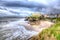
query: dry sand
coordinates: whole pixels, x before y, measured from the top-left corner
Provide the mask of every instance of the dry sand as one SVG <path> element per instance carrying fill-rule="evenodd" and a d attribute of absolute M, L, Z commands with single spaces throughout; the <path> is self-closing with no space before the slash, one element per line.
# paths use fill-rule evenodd
<path fill-rule="evenodd" d="M 38 25 L 31 25 L 27 23 L 29 22 L 20 22 L 20 26 L 21 25 L 25 26 L 26 29 L 38 32 L 42 31 L 42 30 L 47 28 L 54 24 L 55 23 L 53 23 L 49 21 L 40 21 L 40 24 Z M 24 23 L 24 24 L 23 25 L 23 23 Z"/>

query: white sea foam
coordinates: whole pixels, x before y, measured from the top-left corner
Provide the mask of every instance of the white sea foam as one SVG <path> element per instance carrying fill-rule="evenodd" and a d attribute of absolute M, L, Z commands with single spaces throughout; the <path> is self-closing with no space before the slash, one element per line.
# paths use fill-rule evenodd
<path fill-rule="evenodd" d="M 0 28 L 1 28 L 0 31 L 0 40 L 19 40 L 17 39 L 22 40 L 29 40 L 27 39 L 31 37 L 36 34 L 37 34 L 37 32 L 29 30 L 28 30 L 22 25 L 20 24 L 19 26 L 20 21 L 23 25 L 25 22 L 21 20 L 13 22 L 12 22 L 1 27 Z"/>

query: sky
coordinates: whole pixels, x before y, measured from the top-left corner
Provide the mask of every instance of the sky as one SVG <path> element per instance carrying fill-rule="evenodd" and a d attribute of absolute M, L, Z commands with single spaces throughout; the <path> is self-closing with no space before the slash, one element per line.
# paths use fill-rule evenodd
<path fill-rule="evenodd" d="M 5 9 L 8 9 L 6 10 L 7 12 L 9 11 L 10 14 L 13 13 L 13 14 L 19 14 L 20 13 L 22 15 L 21 13 L 23 13 L 24 15 L 23 16 L 26 15 L 24 13 L 28 14 L 27 13 L 29 14 L 33 12 L 37 12 L 38 11 L 40 12 L 40 11 L 43 11 L 43 12 L 48 11 L 43 8 L 46 8 L 50 6 L 52 6 L 52 7 L 59 8 L 56 6 L 58 3 L 57 3 L 58 0 L 0 0 L 0 5 L 2 5 L 3 6 L 3 9 L 4 9 L 4 7 L 7 7 L 7 8 L 5 8 Z M 13 7 L 12 9 L 11 7 Z M 14 7 L 16 7 L 14 8 Z M 7 10 L 9 10 L 7 11 Z M 17 8 L 18 7 L 18 8 Z M 49 9 L 48 9 L 49 10 Z M 3 10 L 4 11 L 4 10 Z M 11 12 L 11 13 L 10 13 Z"/>
<path fill-rule="evenodd" d="M 10 2 L 15 1 L 19 1 L 30 2 L 41 3 L 47 5 L 50 3 L 58 1 L 56 0 L 3 0 L 1 1 L 6 1 Z"/>

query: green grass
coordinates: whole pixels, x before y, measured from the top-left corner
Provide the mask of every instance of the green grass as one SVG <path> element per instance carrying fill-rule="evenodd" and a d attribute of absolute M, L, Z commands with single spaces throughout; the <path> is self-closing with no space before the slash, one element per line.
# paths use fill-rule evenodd
<path fill-rule="evenodd" d="M 49 40 L 47 39 L 51 40 L 49 39 L 53 40 L 51 39 L 56 40 L 60 40 L 60 22 L 55 24 L 49 28 L 42 31 L 38 36 L 40 39 L 40 40 Z M 43 38 L 44 38 L 45 39 L 43 39 Z"/>
<path fill-rule="evenodd" d="M 60 40 L 60 18 L 55 19 L 57 18 L 53 19 L 54 20 L 56 20 L 56 23 L 49 28 L 42 30 L 43 31 L 39 33 L 36 37 L 32 37 L 31 40 Z"/>

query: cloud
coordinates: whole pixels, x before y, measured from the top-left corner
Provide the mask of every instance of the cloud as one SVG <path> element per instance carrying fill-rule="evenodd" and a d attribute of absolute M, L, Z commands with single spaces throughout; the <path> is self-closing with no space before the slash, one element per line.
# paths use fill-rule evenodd
<path fill-rule="evenodd" d="M 11 8 L 0 6 L 0 17 L 24 17 L 28 16 L 35 11 L 31 11 L 31 9 L 27 8 L 21 8 L 23 7 L 17 8 Z"/>
<path fill-rule="evenodd" d="M 14 7 L 27 7 L 31 8 L 36 7 L 46 7 L 44 4 L 36 2 L 25 0 L 14 0 L 16 1 L 12 0 L 3 0 L 2 3 L 3 1 L 3 6 Z"/>
<path fill-rule="evenodd" d="M 47 5 L 51 2 L 55 1 L 57 0 L 3 0 L 1 1 L 12 2 L 18 1 L 21 2 L 25 1 L 23 2 L 32 2 L 35 3 L 33 2 L 37 3 L 41 3 Z"/>
<path fill-rule="evenodd" d="M 6 7 L 19 7 L 20 9 L 22 8 L 20 8 L 21 7 L 24 9 L 21 11 L 21 10 L 16 10 L 16 9 L 13 9 L 13 11 L 9 11 L 13 13 L 24 13 L 24 12 L 27 13 L 28 12 L 28 13 L 33 11 L 40 11 L 42 8 L 48 8 L 52 6 L 52 7 L 55 7 L 58 8 L 57 6 L 55 6 L 55 5 L 57 2 L 56 2 L 57 0 L 2 0 L 2 2 L 1 3 L 3 3 L 3 6 L 6 6 Z M 26 10 L 25 8 L 30 8 Z M 44 12 L 48 10 L 43 10 Z M 24 7 L 24 8 L 23 7 Z M 18 12 L 19 11 L 19 12 Z"/>

